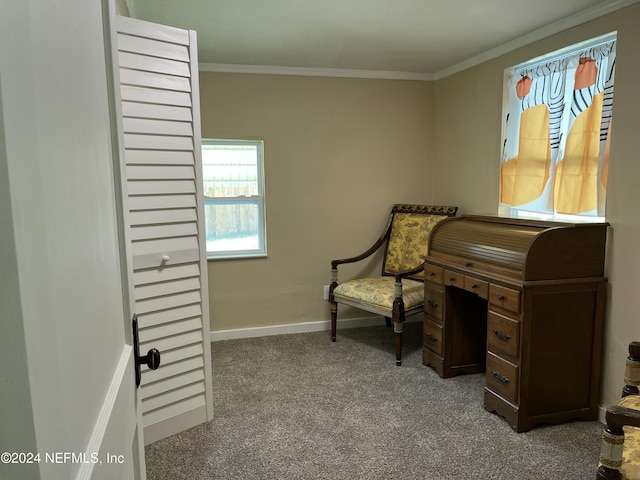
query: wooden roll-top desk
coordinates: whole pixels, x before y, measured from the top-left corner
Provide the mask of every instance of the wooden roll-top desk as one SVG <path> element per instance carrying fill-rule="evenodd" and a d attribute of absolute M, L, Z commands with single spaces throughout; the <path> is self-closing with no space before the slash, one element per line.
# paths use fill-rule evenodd
<path fill-rule="evenodd" d="M 432 366 L 443 379 L 462 373 L 485 372 L 484 409 L 500 414 L 516 432 L 529 431 L 535 424 L 564 422 L 573 419 L 597 420 L 600 386 L 601 356 L 606 280 L 604 276 L 605 243 L 608 223 L 562 223 L 473 215 L 465 215 L 442 221 L 435 226 L 431 234 L 425 269 L 425 303 L 423 363 Z"/>

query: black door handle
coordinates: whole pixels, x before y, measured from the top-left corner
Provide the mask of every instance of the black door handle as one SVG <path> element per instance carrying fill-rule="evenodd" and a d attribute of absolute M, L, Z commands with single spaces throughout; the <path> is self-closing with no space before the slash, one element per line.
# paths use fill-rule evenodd
<path fill-rule="evenodd" d="M 148 351 L 147 355 L 141 356 L 139 350 L 139 346 L 138 323 L 137 314 L 134 313 L 132 322 L 133 330 L 133 344 L 134 352 L 135 374 L 136 388 L 140 386 L 141 380 L 141 371 L 140 366 L 145 363 L 151 370 L 155 370 L 160 366 L 161 360 L 160 352 L 156 348 L 152 348 Z"/>

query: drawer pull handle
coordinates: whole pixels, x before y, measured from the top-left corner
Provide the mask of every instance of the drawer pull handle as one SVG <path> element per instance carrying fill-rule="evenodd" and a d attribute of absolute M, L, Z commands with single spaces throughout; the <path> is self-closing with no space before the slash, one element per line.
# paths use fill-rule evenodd
<path fill-rule="evenodd" d="M 429 276 L 433 276 L 431 277 L 435 276 L 435 273 L 433 272 L 431 272 L 430 271 Z"/>
<path fill-rule="evenodd" d="M 500 302 L 501 301 L 505 300 L 505 297 L 502 295 L 498 295 L 497 298 Z"/>
<path fill-rule="evenodd" d="M 478 285 L 476 284 L 474 284 L 472 285 L 471 286 L 472 289 L 477 289 L 478 287 Z"/>
<path fill-rule="evenodd" d="M 505 332 L 501 330 L 494 329 L 493 332 L 496 337 L 501 341 L 505 342 L 510 340 L 511 338 L 512 337 Z"/>
<path fill-rule="evenodd" d="M 492 371 L 492 374 L 495 379 L 499 382 L 506 385 L 506 384 L 510 383 L 510 381 L 505 375 L 500 372 L 494 371 Z"/>
<path fill-rule="evenodd" d="M 449 280 L 451 282 L 455 282 L 456 278 L 455 280 L 455 277 L 450 277 Z"/>
<path fill-rule="evenodd" d="M 430 307 L 435 308 L 438 306 L 438 303 L 435 301 L 431 299 L 427 301 L 427 303 Z"/>
<path fill-rule="evenodd" d="M 431 333 L 427 333 L 429 334 L 426 334 L 427 339 L 433 343 L 437 342 L 438 340 L 438 338 L 432 334 Z"/>
<path fill-rule="evenodd" d="M 466 267 L 470 267 L 472 266 L 472 262 L 466 262 L 465 265 Z"/>

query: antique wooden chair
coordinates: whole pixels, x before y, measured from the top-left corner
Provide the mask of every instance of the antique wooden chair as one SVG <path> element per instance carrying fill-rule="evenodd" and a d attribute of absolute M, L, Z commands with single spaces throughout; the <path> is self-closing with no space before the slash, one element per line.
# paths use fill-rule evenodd
<path fill-rule="evenodd" d="M 457 211 L 456 206 L 440 206 L 395 204 L 390 212 L 387 224 L 381 236 L 368 250 L 355 257 L 331 260 L 331 282 L 329 292 L 329 299 L 331 314 L 331 340 L 336 341 L 337 304 L 341 303 L 384 316 L 388 326 L 394 323 L 396 364 L 401 365 L 403 323 L 406 316 L 422 310 L 424 298 L 424 279 L 423 268 L 430 231 L 436 223 L 446 218 L 455 216 Z M 385 247 L 381 277 L 377 277 L 351 280 L 338 284 L 338 265 L 357 262 L 370 256 L 381 248 Z"/>
<path fill-rule="evenodd" d="M 638 387 L 640 383 L 640 342 L 632 342 L 629 346 L 629 355 L 627 359 L 622 397 L 618 405 L 608 407 L 606 413 L 606 425 L 603 432 L 599 467 L 595 479 L 606 480 L 620 479 L 627 480 L 640 478 L 640 396 Z"/>

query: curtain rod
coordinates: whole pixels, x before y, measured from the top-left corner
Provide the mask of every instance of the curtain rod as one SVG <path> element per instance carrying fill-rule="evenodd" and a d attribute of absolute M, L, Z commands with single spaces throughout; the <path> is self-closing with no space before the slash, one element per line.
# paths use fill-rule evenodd
<path fill-rule="evenodd" d="M 529 70 L 554 60 L 561 60 L 584 50 L 601 46 L 616 40 L 617 38 L 617 31 L 615 31 L 610 33 L 560 49 L 556 51 L 533 59 L 518 65 L 514 67 L 514 73 L 520 73 L 525 70 Z"/>

